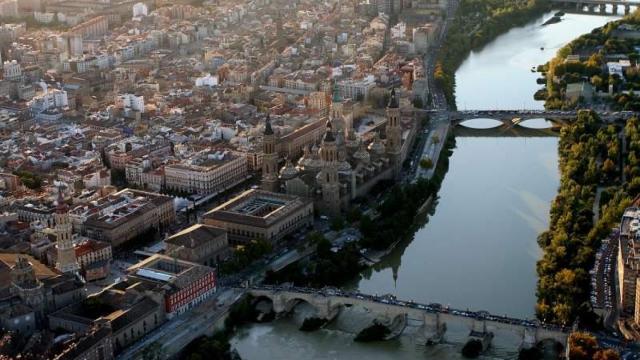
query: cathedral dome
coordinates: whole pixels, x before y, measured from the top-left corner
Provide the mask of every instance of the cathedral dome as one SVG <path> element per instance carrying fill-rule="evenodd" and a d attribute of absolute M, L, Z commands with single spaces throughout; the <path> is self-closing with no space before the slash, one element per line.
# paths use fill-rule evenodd
<path fill-rule="evenodd" d="M 370 156 L 369 152 L 365 149 L 364 144 L 361 143 L 358 149 L 354 154 L 353 156 L 356 161 L 362 163 L 367 164 L 370 160 Z"/>
<path fill-rule="evenodd" d="M 322 162 L 320 158 L 319 150 L 318 145 L 314 144 L 310 151 L 306 150 L 302 158 L 300 159 L 298 164 L 305 170 L 316 171 L 322 166 Z"/>
<path fill-rule="evenodd" d="M 380 156 L 384 154 L 386 149 L 378 134 L 376 134 L 376 135 L 373 142 L 369 145 L 369 150 L 375 155 L 376 155 Z"/>
<path fill-rule="evenodd" d="M 358 149 L 360 143 L 353 130 L 349 130 L 346 141 L 346 147 L 352 152 Z"/>
<path fill-rule="evenodd" d="M 293 178 L 297 176 L 298 175 L 298 171 L 296 167 L 294 166 L 290 160 L 287 160 L 285 166 L 281 169 L 280 173 L 280 177 L 284 180 L 288 180 Z"/>

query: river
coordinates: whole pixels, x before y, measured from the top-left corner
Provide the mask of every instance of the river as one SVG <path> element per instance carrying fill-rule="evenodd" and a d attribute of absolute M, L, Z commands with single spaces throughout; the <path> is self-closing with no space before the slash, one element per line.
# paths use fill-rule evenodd
<path fill-rule="evenodd" d="M 524 318 L 534 318 L 536 276 L 535 264 L 541 253 L 536 242 L 537 235 L 547 228 L 550 203 L 555 196 L 559 183 L 557 148 L 557 138 L 523 138 L 497 137 L 498 132 L 487 130 L 486 137 L 457 137 L 449 168 L 439 193 L 437 203 L 424 226 L 415 233 L 414 238 L 400 245 L 383 261 L 364 273 L 351 287 L 370 294 L 395 294 L 398 298 L 426 303 L 437 302 L 459 308 L 469 308 Z M 538 74 L 530 72 L 531 67 L 548 61 L 561 46 L 578 36 L 610 21 L 611 17 L 595 15 L 567 14 L 561 23 L 545 26 L 540 25 L 554 13 L 550 13 L 523 27 L 513 29 L 468 57 L 457 72 L 457 104 L 459 109 L 542 109 L 542 103 L 533 100 L 533 94 L 539 87 L 535 81 Z M 368 359 L 458 359 L 468 329 L 449 328 L 447 332 L 447 343 L 426 349 L 413 343 L 411 336 L 404 336 L 397 340 L 373 345 L 353 343 L 353 335 L 341 330 L 360 317 L 349 313 L 327 329 L 310 334 L 299 332 L 300 315 L 266 324 L 258 324 L 241 329 L 231 342 L 243 359 L 351 359 L 360 357 Z M 515 356 L 518 339 L 496 338 L 486 358 L 506 358 Z M 471 127 L 491 127 L 493 120 L 477 119 L 464 124 Z M 525 124 L 532 127 L 546 126 L 544 120 L 533 120 Z"/>

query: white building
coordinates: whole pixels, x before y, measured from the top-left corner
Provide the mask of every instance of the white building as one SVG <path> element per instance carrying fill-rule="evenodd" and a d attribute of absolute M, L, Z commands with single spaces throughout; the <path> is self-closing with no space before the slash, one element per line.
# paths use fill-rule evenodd
<path fill-rule="evenodd" d="M 83 40 L 81 35 L 77 34 L 70 34 L 68 37 L 68 47 L 70 56 L 81 56 L 83 53 Z"/>
<path fill-rule="evenodd" d="M 17 1 L 15 0 L 0 0 L 0 17 L 17 17 L 18 15 L 18 10 Z"/>
<path fill-rule="evenodd" d="M 20 79 L 22 75 L 21 68 L 20 64 L 15 60 L 11 60 L 13 61 L 5 61 L 3 65 L 3 75 L 5 80 L 18 80 Z"/>
<path fill-rule="evenodd" d="M 41 94 L 35 97 L 28 103 L 31 110 L 33 114 L 39 114 L 48 110 L 58 109 L 62 109 L 69 106 L 67 92 L 63 90 L 56 89 L 52 89 L 48 90 L 46 86 L 43 86 L 44 93 Z"/>
<path fill-rule="evenodd" d="M 220 192 L 232 187 L 246 180 L 248 173 L 248 166 L 246 154 L 233 152 L 225 150 L 205 150 L 186 160 L 181 163 L 166 165 L 164 169 L 165 173 L 165 185 L 167 189 L 172 190 L 183 191 L 189 193 L 208 194 Z"/>
<path fill-rule="evenodd" d="M 429 47 L 432 43 L 434 39 L 435 33 L 435 27 L 429 24 L 413 29 L 413 42 L 415 49 L 416 53 L 426 53 Z"/>
<path fill-rule="evenodd" d="M 35 20 L 40 23 L 47 24 L 51 23 L 55 18 L 57 14 L 50 12 L 41 12 L 35 11 L 33 14 Z"/>
<path fill-rule="evenodd" d="M 133 18 L 137 18 L 141 17 L 149 15 L 148 14 L 148 9 L 147 5 L 141 2 L 133 5 L 132 11 L 133 13 Z"/>
<path fill-rule="evenodd" d="M 116 100 L 116 107 L 127 110 L 136 111 L 141 112 L 139 113 L 144 113 L 144 96 L 137 96 L 134 94 L 124 94 L 118 96 Z"/>
<path fill-rule="evenodd" d="M 213 87 L 217 86 L 219 82 L 218 76 L 211 76 L 210 74 L 206 74 L 208 75 L 202 77 L 196 78 L 195 82 L 195 86 L 198 87 L 202 87 L 206 86 Z"/>
<path fill-rule="evenodd" d="M 607 67 L 609 75 L 617 75 L 621 78 L 619 79 L 624 79 L 624 75 L 625 63 L 617 62 L 607 62 Z"/>
<path fill-rule="evenodd" d="M 375 86 L 375 78 L 373 75 L 369 75 L 361 80 L 347 80 L 341 81 L 337 83 L 340 93 L 344 98 L 348 98 L 352 99 L 356 101 L 367 100 L 369 93 Z"/>
<path fill-rule="evenodd" d="M 404 39 L 406 34 L 406 25 L 404 22 L 400 22 L 395 26 L 391 28 L 391 35 L 392 39 Z"/>

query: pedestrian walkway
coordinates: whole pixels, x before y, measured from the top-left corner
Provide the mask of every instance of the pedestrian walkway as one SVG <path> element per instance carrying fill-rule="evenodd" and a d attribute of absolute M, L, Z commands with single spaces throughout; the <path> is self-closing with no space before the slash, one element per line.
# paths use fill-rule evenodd
<path fill-rule="evenodd" d="M 433 166 L 427 169 L 424 168 L 418 164 L 416 174 L 416 179 L 420 178 L 431 179 L 435 172 L 439 159 L 440 155 L 445 144 L 450 126 L 448 122 L 437 122 L 432 130 L 429 134 L 429 137 L 425 143 L 420 160 L 425 159 L 431 159 Z"/>

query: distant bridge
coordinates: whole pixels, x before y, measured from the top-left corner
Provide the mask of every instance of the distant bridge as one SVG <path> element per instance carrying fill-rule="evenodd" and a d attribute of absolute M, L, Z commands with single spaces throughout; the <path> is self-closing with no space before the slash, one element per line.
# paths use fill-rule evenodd
<path fill-rule="evenodd" d="M 316 312 L 314 316 L 328 320 L 334 319 L 344 307 L 355 306 L 364 307 L 377 316 L 379 321 L 389 326 L 394 336 L 398 336 L 404 331 L 408 319 L 417 320 L 423 323 L 421 330 L 417 333 L 425 339 L 441 339 L 446 331 L 446 323 L 467 325 L 472 333 L 486 333 L 498 330 L 512 333 L 522 338 L 521 347 L 535 346 L 539 341 L 548 340 L 553 340 L 560 343 L 566 347 L 568 335 L 568 329 L 529 320 L 525 320 L 490 314 L 483 311 L 473 311 L 445 308 L 437 304 L 426 305 L 417 303 L 397 300 L 389 296 L 381 297 L 358 293 L 344 292 L 337 289 L 327 289 L 323 290 L 304 288 L 261 286 L 248 288 L 248 293 L 257 298 L 265 298 L 271 301 L 274 313 L 287 313 L 291 311 L 301 302 L 305 302 L 314 308 Z"/>
<path fill-rule="evenodd" d="M 489 128 L 473 128 L 465 126 L 458 126 L 453 129 L 453 134 L 458 137 L 476 137 L 485 138 L 492 137 L 490 138 L 503 137 L 526 137 L 533 138 L 542 137 L 546 138 L 551 137 L 558 137 L 559 133 L 558 128 L 554 127 L 550 128 L 533 128 L 522 126 L 509 126 L 501 124 L 501 126 Z"/>
<path fill-rule="evenodd" d="M 612 6 L 614 15 L 616 14 L 619 6 L 620 7 L 624 8 L 625 14 L 629 13 L 631 7 L 640 7 L 640 0 L 550 0 L 554 3 L 560 4 L 566 7 L 575 6 L 577 10 L 581 10 L 587 7 L 591 12 L 595 12 L 596 8 L 602 13 L 606 12 L 606 6 L 608 5 Z"/>
<path fill-rule="evenodd" d="M 511 127 L 519 125 L 526 121 L 534 119 L 545 119 L 561 125 L 569 123 L 575 120 L 579 113 L 587 110 L 573 110 L 569 111 L 551 110 L 470 110 L 458 111 L 426 110 L 414 109 L 414 113 L 423 113 L 428 114 L 435 119 L 449 121 L 452 126 L 457 126 L 462 124 L 466 121 L 476 119 L 492 119 L 502 122 L 505 127 Z M 638 113 L 631 111 L 610 112 L 608 111 L 594 111 L 599 117 L 602 122 L 611 123 L 618 121 L 625 121 L 632 117 L 637 116 Z"/>
<path fill-rule="evenodd" d="M 447 115 L 454 126 L 468 120 L 482 118 L 493 119 L 507 123 L 516 124 L 533 119 L 544 119 L 563 124 L 571 121 L 576 118 L 581 110 L 562 111 L 546 110 L 466 110 L 462 111 L 450 111 Z M 626 120 L 638 114 L 632 111 L 610 112 L 604 112 L 594 111 L 603 122 L 613 122 L 621 120 Z"/>

